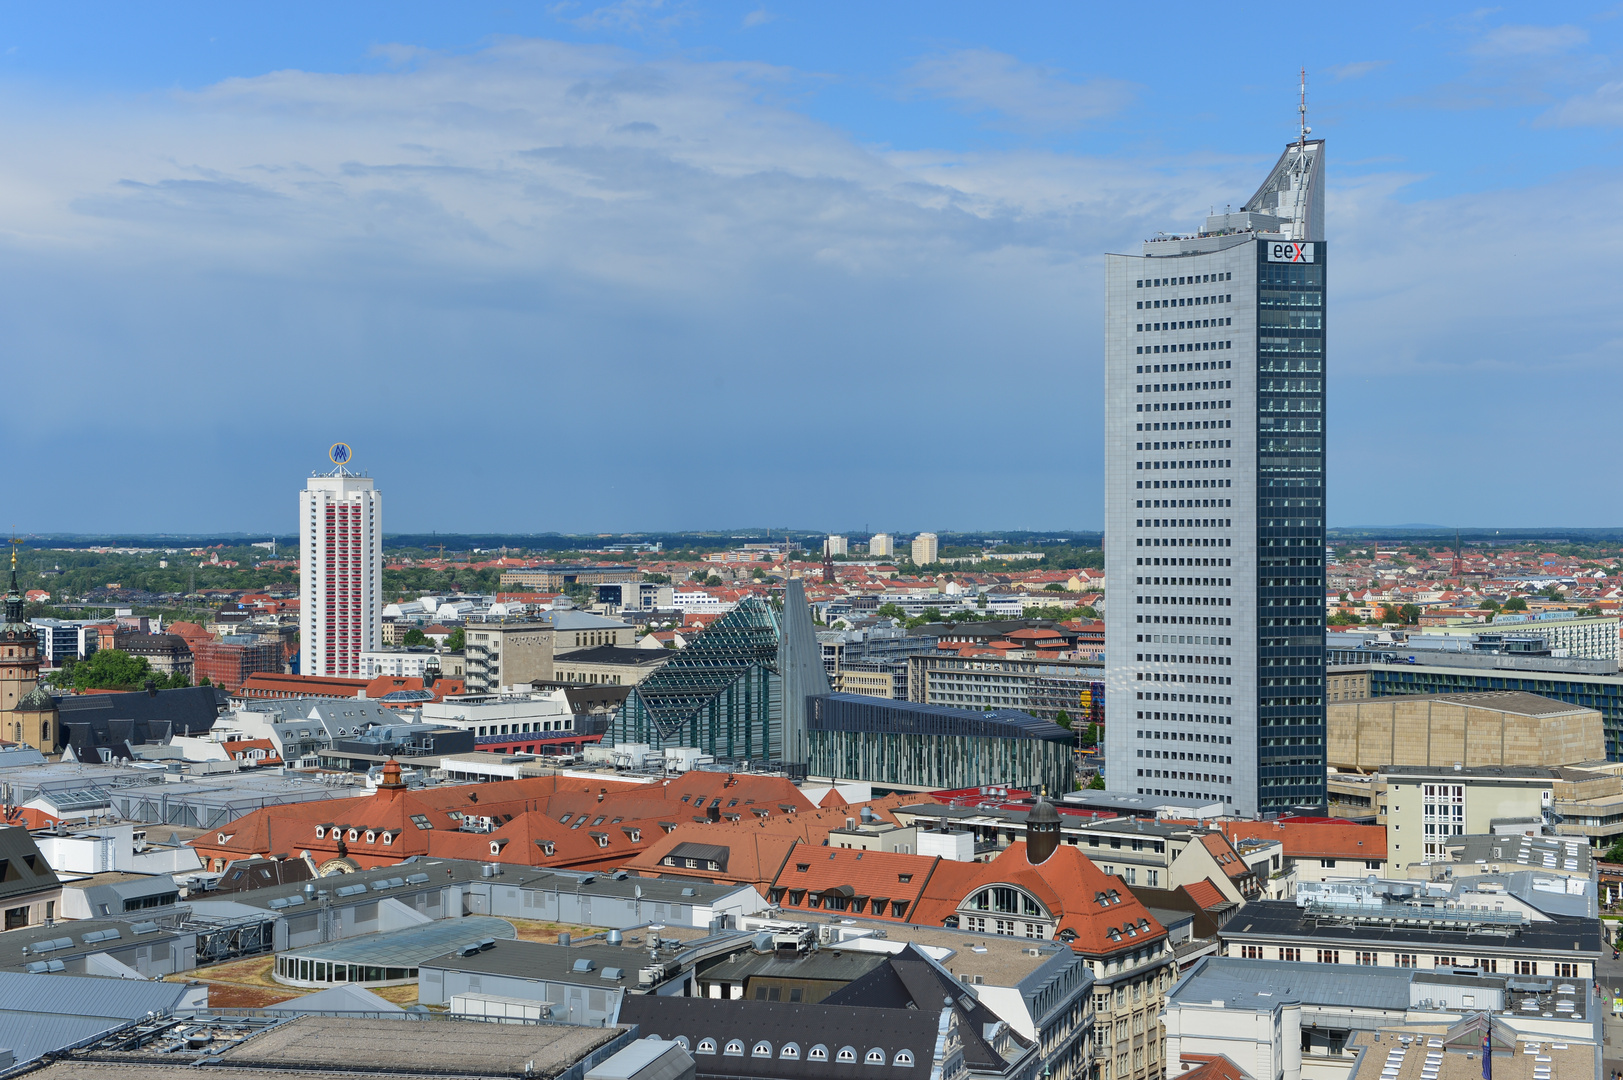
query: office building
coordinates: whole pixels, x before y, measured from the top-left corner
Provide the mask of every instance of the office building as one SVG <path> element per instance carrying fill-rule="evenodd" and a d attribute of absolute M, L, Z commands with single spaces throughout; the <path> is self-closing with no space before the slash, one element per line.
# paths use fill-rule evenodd
<path fill-rule="evenodd" d="M 301 674 L 357 678 L 361 673 L 361 656 L 380 647 L 382 568 L 381 541 L 381 496 L 370 477 L 355 475 L 339 464 L 329 473 L 311 476 L 300 496 L 300 574 Z"/>
<path fill-rule="evenodd" d="M 276 640 L 250 635 L 230 635 L 218 641 L 197 639 L 191 642 L 191 672 L 199 683 L 205 678 L 228 693 L 236 693 L 250 676 L 257 673 L 280 673 L 282 669 L 282 647 Z"/>
<path fill-rule="evenodd" d="M 1609 661 L 1615 666 L 1619 657 L 1619 618 L 1615 616 L 1582 616 L 1570 611 L 1498 614 L 1490 624 L 1461 621 L 1450 625 L 1427 627 L 1423 634 L 1411 636 L 1411 641 L 1422 639 L 1432 647 L 1474 649 L 1488 643 L 1483 640 L 1542 638 L 1543 649 L 1558 657 Z"/>
<path fill-rule="evenodd" d="M 98 624 L 92 621 L 68 620 L 49 618 L 37 618 L 29 621 L 37 629 L 39 640 L 39 657 L 46 668 L 60 668 L 69 659 L 77 660 L 87 658 L 99 648 Z"/>
<path fill-rule="evenodd" d="M 499 580 L 500 586 L 505 589 L 561 590 L 571 585 L 590 585 L 641 582 L 642 572 L 634 566 L 549 565 L 545 566 L 504 570 Z"/>
<path fill-rule="evenodd" d="M 1303 132 L 1238 212 L 1213 215 L 1197 233 L 1149 239 L 1138 254 L 1106 258 L 1106 576 L 1113 584 L 1105 682 L 1115 715 L 1106 732 L 1106 784 L 1112 792 L 1219 802 L 1240 815 L 1325 805 L 1323 595 L 1325 336 L 1324 145 Z M 1214 743 L 1199 763 L 1166 756 L 1167 741 Z"/>
<path fill-rule="evenodd" d="M 1104 664 L 1096 660 L 1008 659 L 992 656 L 966 656 L 940 650 L 933 653 L 909 655 L 907 684 L 910 701 L 974 710 L 1015 709 L 1052 721 L 1062 712 L 1075 723 L 1104 723 L 1105 715 Z"/>
<path fill-rule="evenodd" d="M 552 681 L 555 627 L 545 622 L 526 618 L 494 618 L 468 622 L 465 628 L 464 661 L 466 690 L 474 694 L 489 694 L 503 687 L 526 685 L 536 680 Z"/>
<path fill-rule="evenodd" d="M 933 564 L 938 560 L 939 544 L 937 535 L 933 533 L 921 533 L 914 538 L 911 544 L 911 558 L 914 564 L 921 566 Z"/>
<path fill-rule="evenodd" d="M 868 548 L 869 556 L 882 557 L 894 557 L 895 551 L 895 541 L 891 535 L 883 533 L 873 534 L 869 541 Z"/>

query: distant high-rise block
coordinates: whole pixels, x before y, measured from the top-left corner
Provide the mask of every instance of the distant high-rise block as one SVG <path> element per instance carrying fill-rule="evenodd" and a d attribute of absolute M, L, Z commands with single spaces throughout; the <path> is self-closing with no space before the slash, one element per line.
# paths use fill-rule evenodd
<path fill-rule="evenodd" d="M 937 535 L 933 533 L 921 533 L 914 538 L 911 544 L 911 557 L 914 564 L 922 566 L 937 562 L 939 547 Z"/>
<path fill-rule="evenodd" d="M 893 537 L 886 533 L 873 534 L 870 539 L 868 547 L 870 556 L 883 557 L 895 557 L 895 542 Z"/>
<path fill-rule="evenodd" d="M 300 570 L 301 674 L 319 676 L 360 677 L 362 654 L 379 648 L 382 606 L 381 497 L 371 478 L 354 475 L 340 465 L 331 473 L 310 477 L 300 496 Z"/>
<path fill-rule="evenodd" d="M 1112 791 L 1223 805 L 1240 814 L 1323 806 L 1326 799 L 1324 603 L 1326 245 L 1323 232 L 1324 144 L 1304 138 L 1289 145 L 1258 192 L 1236 212 L 1213 215 L 1199 233 L 1146 240 L 1140 255 L 1109 255 L 1106 261 L 1106 569 L 1111 588 L 1107 636 L 1106 783 Z"/>
<path fill-rule="evenodd" d="M 842 536 L 831 535 L 826 538 L 824 546 L 824 554 L 828 556 L 848 554 L 848 542 L 846 537 Z"/>

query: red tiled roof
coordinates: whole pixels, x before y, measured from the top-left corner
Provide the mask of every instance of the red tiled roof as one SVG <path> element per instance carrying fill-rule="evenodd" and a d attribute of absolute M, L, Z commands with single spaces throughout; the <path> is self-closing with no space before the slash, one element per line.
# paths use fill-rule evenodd
<path fill-rule="evenodd" d="M 1063 844 L 1038 867 L 1027 862 L 1025 842 L 1016 842 L 988 863 L 942 862 L 933 874 L 913 922 L 941 926 L 946 918 L 956 915 L 961 902 L 974 892 L 994 884 L 1010 884 L 1028 892 L 1055 916 L 1061 935 L 1069 933 L 1073 950 L 1096 956 L 1140 947 L 1166 932 L 1119 878 L 1106 874 L 1075 846 Z"/>
<path fill-rule="evenodd" d="M 1177 1074 L 1176 1080 L 1252 1080 L 1252 1077 L 1233 1060 L 1222 1054 L 1212 1055 L 1196 1053 L 1183 1053 L 1180 1062 L 1187 1070 Z"/>
<path fill-rule="evenodd" d="M 1202 910 L 1209 910 L 1227 902 L 1226 898 L 1211 881 L 1203 879 L 1192 884 L 1182 886 L 1184 892 L 1199 905 Z"/>
<path fill-rule="evenodd" d="M 786 911 L 830 910 L 830 904 L 839 904 L 831 910 L 848 910 L 873 918 L 908 922 L 940 858 L 935 857 L 846 848 L 816 847 L 797 843 L 772 884 L 772 896 Z"/>
<path fill-rule="evenodd" d="M 1337 858 L 1383 860 L 1387 858 L 1387 840 L 1385 827 L 1375 825 L 1359 825 L 1346 822 L 1294 822 L 1284 821 L 1266 822 L 1230 821 L 1221 823 L 1220 828 L 1231 842 L 1243 839 L 1277 840 L 1282 843 L 1285 856 L 1291 858 Z"/>
<path fill-rule="evenodd" d="M 1203 845 L 1230 878 L 1243 877 L 1251 873 L 1250 869 L 1230 843 L 1221 833 L 1206 833 L 1200 838 Z"/>

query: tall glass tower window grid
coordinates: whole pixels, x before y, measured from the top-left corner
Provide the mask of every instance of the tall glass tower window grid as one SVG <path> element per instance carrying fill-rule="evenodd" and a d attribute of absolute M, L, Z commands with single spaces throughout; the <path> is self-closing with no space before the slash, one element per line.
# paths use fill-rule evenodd
<path fill-rule="evenodd" d="M 1325 288 L 1328 244 L 1315 243 L 1315 262 L 1304 264 L 1269 262 L 1269 244 L 1256 244 L 1257 525 L 1258 803 L 1263 810 L 1322 805 L 1325 800 L 1325 648 L 1323 619 L 1326 582 L 1324 565 L 1325 489 Z"/>

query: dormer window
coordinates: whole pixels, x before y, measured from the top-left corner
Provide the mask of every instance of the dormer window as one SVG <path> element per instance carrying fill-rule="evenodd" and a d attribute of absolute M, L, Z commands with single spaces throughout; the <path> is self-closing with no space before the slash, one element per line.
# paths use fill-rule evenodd
<path fill-rule="evenodd" d="M 368 843 L 375 843 L 377 835 L 375 830 L 368 830 L 365 834 L 365 841 Z"/>
<path fill-rule="evenodd" d="M 896 1051 L 892 1064 L 898 1067 L 912 1067 L 914 1064 L 914 1057 L 911 1051 L 906 1049 Z"/>
<path fill-rule="evenodd" d="M 872 1065 L 884 1065 L 886 1061 L 886 1055 L 884 1049 L 875 1047 L 870 1049 L 865 1056 L 865 1064 Z"/>
<path fill-rule="evenodd" d="M 704 1038 L 698 1044 L 696 1052 L 700 1054 L 706 1054 L 715 1055 L 718 1046 L 713 1038 Z"/>
<path fill-rule="evenodd" d="M 324 839 L 326 830 L 324 826 L 318 824 L 315 828 L 315 835 L 317 839 Z"/>
<path fill-rule="evenodd" d="M 797 1043 L 789 1042 L 782 1047 L 779 1053 L 779 1058 L 785 1060 L 798 1060 L 800 1056 L 800 1049 Z"/>
<path fill-rule="evenodd" d="M 352 842 L 358 841 L 360 834 L 359 829 L 353 827 L 348 830 L 347 839 Z"/>
<path fill-rule="evenodd" d="M 822 1044 L 817 1044 L 810 1049 L 807 1055 L 807 1060 L 812 1061 L 819 1061 L 826 1062 L 828 1059 L 828 1050 L 826 1046 Z"/>
<path fill-rule="evenodd" d="M 391 846 L 395 835 L 393 832 L 386 831 L 382 834 L 383 842 L 386 846 Z"/>
<path fill-rule="evenodd" d="M 771 1058 L 773 1054 L 771 1042 L 763 1040 L 756 1043 L 753 1048 L 751 1056 L 756 1057 Z"/>
<path fill-rule="evenodd" d="M 846 1046 L 839 1050 L 836 1059 L 837 1063 L 850 1064 L 854 1064 L 857 1060 L 857 1056 L 854 1047 Z"/>
<path fill-rule="evenodd" d="M 724 1056 L 743 1056 L 744 1052 L 744 1046 L 741 1040 L 734 1039 L 727 1042 L 723 1051 Z"/>

